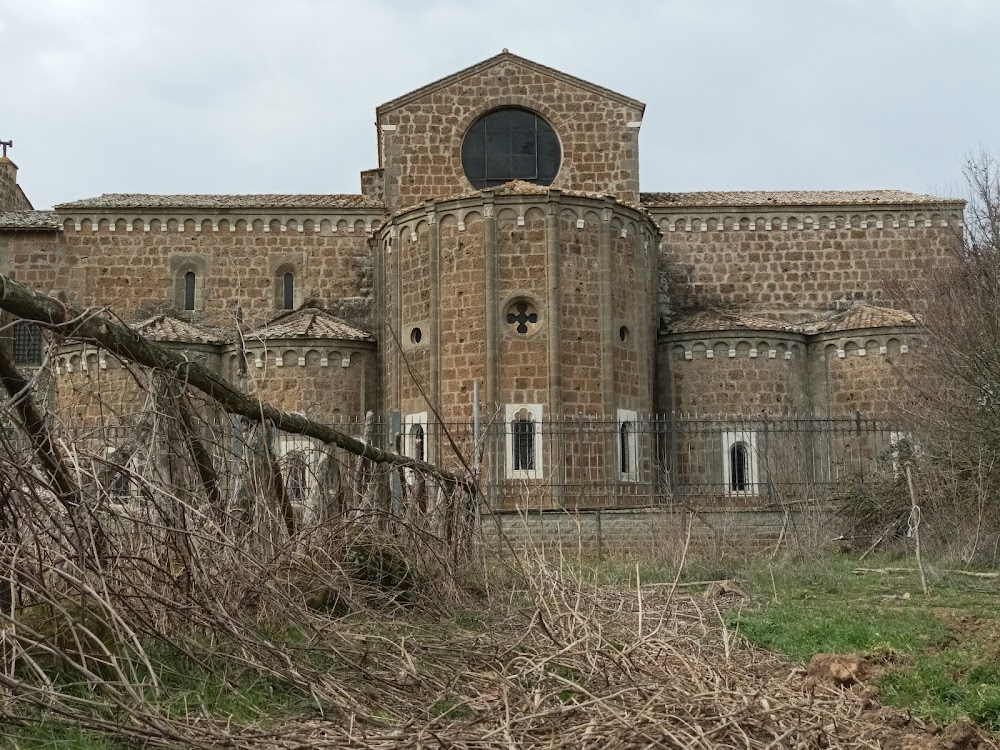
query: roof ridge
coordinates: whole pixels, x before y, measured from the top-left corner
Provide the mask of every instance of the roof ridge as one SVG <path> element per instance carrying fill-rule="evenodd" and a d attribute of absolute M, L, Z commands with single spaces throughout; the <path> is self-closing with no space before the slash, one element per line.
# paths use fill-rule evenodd
<path fill-rule="evenodd" d="M 494 66 L 505 59 L 571 84 L 594 92 L 636 108 L 643 112 L 645 108 L 644 103 L 613 90 L 509 52 L 505 49 L 500 53 L 480 61 L 460 70 L 433 81 L 380 105 L 375 109 L 378 115 L 401 106 L 415 99 L 445 87 Z"/>

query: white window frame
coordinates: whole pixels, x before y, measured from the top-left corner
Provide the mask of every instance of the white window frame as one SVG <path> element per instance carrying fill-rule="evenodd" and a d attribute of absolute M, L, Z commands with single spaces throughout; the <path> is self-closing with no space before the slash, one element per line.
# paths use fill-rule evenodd
<path fill-rule="evenodd" d="M 278 436 L 276 456 L 282 468 L 283 479 L 286 483 L 286 494 L 288 477 L 286 456 L 292 453 L 299 452 L 302 456 L 306 469 L 304 479 L 304 497 L 298 502 L 306 513 L 315 483 L 314 470 L 319 459 L 320 452 L 312 439 L 299 435 L 283 434 Z"/>
<path fill-rule="evenodd" d="M 758 476 L 757 437 L 755 432 L 748 430 L 737 430 L 723 432 L 722 450 L 723 478 L 725 489 L 725 494 L 729 496 L 755 496 L 760 494 L 760 488 Z M 747 448 L 747 490 L 733 489 L 731 482 L 731 449 L 736 445 L 741 443 Z"/>
<path fill-rule="evenodd" d="M 505 412 L 506 475 L 508 479 L 518 479 L 535 480 L 542 479 L 544 475 L 543 468 L 542 432 L 543 408 L 542 404 L 506 404 Z M 527 410 L 533 419 L 534 429 L 534 439 L 533 448 L 535 469 L 514 470 L 514 444 L 512 423 L 514 419 L 522 410 Z"/>
<path fill-rule="evenodd" d="M 637 430 L 637 412 L 633 410 L 617 409 L 617 427 L 615 436 L 618 475 L 620 482 L 639 482 L 639 466 L 640 462 L 639 445 Z M 624 423 L 629 423 L 631 427 L 626 448 L 628 460 L 628 471 L 622 471 L 622 449 L 621 430 Z"/>

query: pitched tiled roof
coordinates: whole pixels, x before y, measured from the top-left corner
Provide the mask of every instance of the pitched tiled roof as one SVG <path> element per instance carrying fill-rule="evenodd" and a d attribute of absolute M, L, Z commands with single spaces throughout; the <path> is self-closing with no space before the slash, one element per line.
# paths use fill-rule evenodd
<path fill-rule="evenodd" d="M 130 325 L 134 330 L 141 335 L 154 341 L 208 344 L 215 344 L 226 343 L 226 339 L 220 332 L 182 320 L 172 316 L 162 314 L 141 322 Z"/>
<path fill-rule="evenodd" d="M 169 195 L 105 193 L 100 196 L 61 204 L 55 207 L 59 210 L 92 209 L 144 209 L 199 208 L 213 210 L 252 209 L 323 209 L 346 208 L 381 208 L 381 205 L 370 203 L 362 194 L 293 195 L 271 194 L 243 195 Z"/>
<path fill-rule="evenodd" d="M 373 336 L 318 308 L 303 308 L 280 316 L 264 326 L 247 334 L 247 339 L 263 340 L 289 338 L 315 338 L 362 341 L 375 341 Z"/>
<path fill-rule="evenodd" d="M 913 315 L 905 311 L 864 304 L 860 304 L 846 311 L 830 313 L 818 320 L 795 323 L 787 323 L 767 318 L 711 310 L 678 317 L 667 326 L 668 333 L 674 334 L 745 330 L 752 331 L 781 331 L 811 335 L 821 333 L 866 329 L 916 326 L 917 322 Z"/>
<path fill-rule="evenodd" d="M 521 180 L 513 180 L 489 189 L 494 196 L 544 195 L 554 188 Z M 619 200 L 609 193 L 590 192 L 562 189 L 558 189 L 560 194 L 564 196 L 597 199 L 608 197 L 619 204 L 640 210 L 646 207 Z M 472 190 L 462 193 L 457 193 L 445 196 L 435 196 L 434 201 L 442 202 L 466 198 L 481 197 L 486 190 Z M 422 203 L 404 207 L 396 211 L 395 216 L 407 213 L 422 205 Z"/>
<path fill-rule="evenodd" d="M 0 229 L 45 230 L 58 230 L 60 226 L 57 214 L 53 211 L 44 211 L 27 210 L 23 211 L 6 211 L 0 212 Z"/>
<path fill-rule="evenodd" d="M 820 320 L 798 325 L 803 333 L 812 334 L 884 327 L 901 327 L 917 325 L 917 321 L 913 315 L 908 312 L 878 306 L 861 304 L 843 312 L 838 312 Z"/>
<path fill-rule="evenodd" d="M 717 192 L 641 193 L 640 202 L 645 208 L 695 207 L 782 206 L 845 205 L 914 204 L 931 204 L 952 203 L 956 200 L 895 190 L 865 190 L 861 191 L 723 191 Z"/>
<path fill-rule="evenodd" d="M 771 319 L 717 311 L 703 311 L 677 318 L 667 327 L 671 333 L 688 333 L 697 332 L 745 330 L 776 331 L 796 332 L 795 326 Z"/>

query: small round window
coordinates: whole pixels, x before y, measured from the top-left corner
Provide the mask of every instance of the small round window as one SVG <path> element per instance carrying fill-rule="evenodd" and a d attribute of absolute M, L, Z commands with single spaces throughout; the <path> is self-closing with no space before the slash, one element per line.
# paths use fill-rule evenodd
<path fill-rule="evenodd" d="M 541 185 L 550 185 L 555 178 L 561 162 L 561 149 L 558 138 L 550 125 L 536 113 L 520 108 L 502 108 L 480 117 L 467 132 L 462 147 L 462 163 L 467 177 L 474 187 L 479 189 L 497 186 L 515 180 L 522 180 Z"/>
<path fill-rule="evenodd" d="M 523 335 L 534 332 L 538 328 L 539 316 L 535 307 L 529 300 L 517 300 L 508 304 L 505 314 L 505 321 L 512 332 Z"/>

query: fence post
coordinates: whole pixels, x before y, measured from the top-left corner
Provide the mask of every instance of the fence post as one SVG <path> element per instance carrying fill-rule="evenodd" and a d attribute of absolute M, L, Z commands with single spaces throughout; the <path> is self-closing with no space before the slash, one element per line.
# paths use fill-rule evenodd
<path fill-rule="evenodd" d="M 862 450 L 862 418 L 859 410 L 855 410 L 855 417 L 856 436 L 857 446 L 858 472 L 860 482 L 864 484 L 864 470 Z"/>
<path fill-rule="evenodd" d="M 669 460 L 671 504 L 676 504 L 679 493 L 679 479 L 678 475 L 679 465 L 677 423 L 677 415 L 676 411 L 671 411 L 669 421 Z"/>
<path fill-rule="evenodd" d="M 394 470 L 390 472 L 390 499 L 391 505 L 390 514 L 401 519 L 403 515 L 402 498 L 402 485 L 400 479 L 400 472 Z M 393 410 L 390 415 L 389 449 L 401 454 L 403 449 L 401 414 L 399 410 Z"/>
<path fill-rule="evenodd" d="M 770 446 L 769 441 L 770 435 L 768 415 L 766 408 L 763 412 L 763 451 L 766 491 L 769 506 L 773 503 L 773 484 L 771 472 L 770 451 Z"/>
<path fill-rule="evenodd" d="M 584 429 L 583 416 L 578 413 L 577 418 L 578 433 L 577 431 L 577 471 L 579 486 L 579 493 L 576 505 L 578 510 L 580 506 L 585 505 L 585 481 L 583 464 L 584 448 Z"/>

